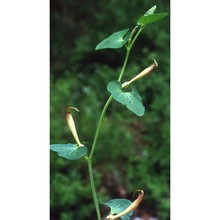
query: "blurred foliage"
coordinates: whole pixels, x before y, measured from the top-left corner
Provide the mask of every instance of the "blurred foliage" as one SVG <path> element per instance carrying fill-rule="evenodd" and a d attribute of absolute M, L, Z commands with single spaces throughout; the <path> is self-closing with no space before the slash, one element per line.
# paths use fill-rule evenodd
<path fill-rule="evenodd" d="M 139 188 L 145 190 L 145 199 L 135 214 L 140 217 L 144 212 L 161 220 L 169 220 L 169 203 L 170 163 L 169 154 L 170 146 L 169 95 L 170 91 L 169 78 L 169 50 L 170 46 L 169 23 L 169 16 L 159 22 L 151 25 L 143 31 L 133 48 L 125 74 L 124 81 L 137 74 L 152 63 L 152 58 L 156 59 L 159 66 L 153 74 L 146 78 L 141 80 L 136 83 L 147 111 L 143 117 L 138 117 L 118 103 L 112 102 L 102 125 L 100 136 L 94 157 L 94 167 L 96 188 L 100 202 L 104 202 L 114 198 L 124 197 L 133 200 L 133 192 Z M 65 121 L 65 107 L 70 106 L 76 106 L 81 112 L 73 114 L 81 141 L 92 142 L 99 117 L 103 106 L 110 94 L 106 91 L 107 82 L 117 79 L 125 54 L 125 49 L 95 51 L 94 49 L 97 44 L 114 32 L 127 28 L 134 28 L 138 18 L 144 14 L 152 5 L 157 5 L 157 12 L 169 12 L 169 1 L 137 0 L 99 0 L 95 1 L 89 0 L 76 1 L 72 0 L 52 0 L 51 5 L 51 87 L 50 113 L 51 143 L 73 143 L 73 139 Z M 51 220 L 95 219 L 96 215 L 89 183 L 87 165 L 84 160 L 70 161 L 64 159 L 51 152 Z M 101 206 L 103 215 L 109 212 L 105 207 Z"/>

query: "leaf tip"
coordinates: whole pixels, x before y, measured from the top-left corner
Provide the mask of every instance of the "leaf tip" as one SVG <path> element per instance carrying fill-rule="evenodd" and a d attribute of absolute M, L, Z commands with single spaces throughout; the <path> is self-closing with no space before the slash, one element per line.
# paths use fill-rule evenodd
<path fill-rule="evenodd" d="M 154 5 L 151 9 L 155 11 L 157 9 L 157 5 Z"/>
<path fill-rule="evenodd" d="M 95 48 L 95 50 L 100 50 L 101 49 L 99 45 L 99 43 Z"/>
<path fill-rule="evenodd" d="M 143 112 L 138 114 L 137 115 L 137 116 L 142 117 L 144 115 L 145 111 L 144 109 Z"/>

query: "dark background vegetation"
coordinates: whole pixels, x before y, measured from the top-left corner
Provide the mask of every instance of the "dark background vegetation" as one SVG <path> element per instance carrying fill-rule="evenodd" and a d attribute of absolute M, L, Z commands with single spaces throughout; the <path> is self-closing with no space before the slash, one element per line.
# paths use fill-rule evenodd
<path fill-rule="evenodd" d="M 147 111 L 143 117 L 138 117 L 118 103 L 112 102 L 102 125 L 100 136 L 94 157 L 94 172 L 97 191 L 100 202 L 104 202 L 114 198 L 125 198 L 133 200 L 133 192 L 137 189 L 143 189 L 145 193 L 145 199 L 133 215 L 145 218 L 155 217 L 161 220 L 169 220 L 169 214 L 170 152 L 170 146 L 169 95 L 170 91 L 169 70 L 169 16 L 159 22 L 153 24 L 143 31 L 133 48 L 125 74 L 124 80 L 129 79 L 152 63 L 152 58 L 156 59 L 159 65 L 156 71 L 147 78 L 141 80 L 136 83 Z M 50 113 L 51 143 L 73 143 L 73 139 L 65 120 L 65 109 L 68 105 L 77 107 L 81 112 L 74 115 L 79 136 L 82 141 L 92 142 L 100 112 L 109 95 L 106 87 L 108 82 L 117 79 L 125 54 L 125 48 L 114 50 L 106 50 L 94 51 L 95 46 L 106 37 L 115 32 L 127 28 L 134 28 L 138 18 L 154 5 L 158 6 L 156 12 L 169 12 L 170 1 L 134 0 L 79 0 L 51 0 L 50 20 L 51 24 L 51 48 Z M 95 211 L 88 177 L 87 164 L 83 159 L 75 161 L 68 161 L 51 152 L 51 192 L 51 220 L 86 220 L 96 219 Z M 108 213 L 108 209 L 104 206 L 100 206 L 103 216 Z"/>

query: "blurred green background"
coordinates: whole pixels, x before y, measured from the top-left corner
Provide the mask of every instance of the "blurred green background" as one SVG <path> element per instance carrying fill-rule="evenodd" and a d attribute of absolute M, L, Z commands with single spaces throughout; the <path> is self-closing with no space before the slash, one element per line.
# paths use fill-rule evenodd
<path fill-rule="evenodd" d="M 126 198 L 134 201 L 133 194 L 136 189 L 143 189 L 145 193 L 145 198 L 139 208 L 135 211 L 132 219 L 137 216 L 147 220 L 152 217 L 162 220 L 167 220 L 171 217 L 169 213 L 170 205 L 169 195 L 170 173 L 170 74 L 169 66 L 170 53 L 170 23 L 169 16 L 159 22 L 151 24 L 142 33 L 133 47 L 123 81 L 134 76 L 152 63 L 152 58 L 156 59 L 159 65 L 152 75 L 137 82 L 136 85 L 143 99 L 146 110 L 144 117 L 138 117 L 120 104 L 113 101 L 110 106 L 104 119 L 93 162 L 96 187 L 100 203 L 115 198 Z M 50 14 L 51 30 L 50 35 L 51 59 L 50 94 L 50 131 L 51 143 L 73 143 L 73 139 L 65 120 L 65 107 L 70 106 L 76 106 L 81 112 L 73 114 L 81 141 L 92 142 L 99 117 L 103 106 L 109 96 L 106 86 L 108 82 L 117 79 L 125 56 L 125 48 L 114 50 L 105 50 L 95 51 L 94 49 L 98 43 L 111 34 L 126 28 L 134 28 L 138 18 L 144 14 L 151 6 L 157 5 L 157 13 L 170 11 L 170 1 L 136 0 L 95 0 L 52 0 Z M 51 210 L 51 220 L 86 220 L 97 219 L 89 183 L 86 160 L 68 161 L 51 152 L 51 176 L 50 180 Z M 108 208 L 101 205 L 102 216 L 108 215 Z"/>

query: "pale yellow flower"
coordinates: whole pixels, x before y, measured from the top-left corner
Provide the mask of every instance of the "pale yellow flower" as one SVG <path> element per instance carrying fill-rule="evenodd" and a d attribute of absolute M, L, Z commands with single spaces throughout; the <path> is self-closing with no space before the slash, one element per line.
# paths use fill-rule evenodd
<path fill-rule="evenodd" d="M 129 81 L 122 84 L 122 88 L 126 87 L 135 81 L 143 77 L 149 75 L 157 66 L 158 68 L 158 65 L 155 59 L 154 58 L 154 63 L 152 64 L 137 75 Z"/>
<path fill-rule="evenodd" d="M 73 107 L 67 107 L 66 110 L 66 118 L 67 124 L 70 130 L 73 135 L 73 136 L 76 141 L 78 147 L 85 146 L 82 144 L 81 143 L 78 136 L 75 124 L 72 116 L 72 112 L 71 110 L 73 109 L 79 112 L 79 110 L 77 108 Z"/>
<path fill-rule="evenodd" d="M 111 214 L 106 217 L 106 220 L 113 220 L 118 218 L 124 215 L 125 215 L 130 212 L 136 209 L 140 204 L 143 199 L 144 195 L 144 191 L 142 190 L 136 190 L 134 194 L 135 195 L 138 191 L 139 193 L 139 194 L 136 200 L 128 207 L 123 211 L 122 212 L 117 214 L 118 215 L 113 215 Z"/>

